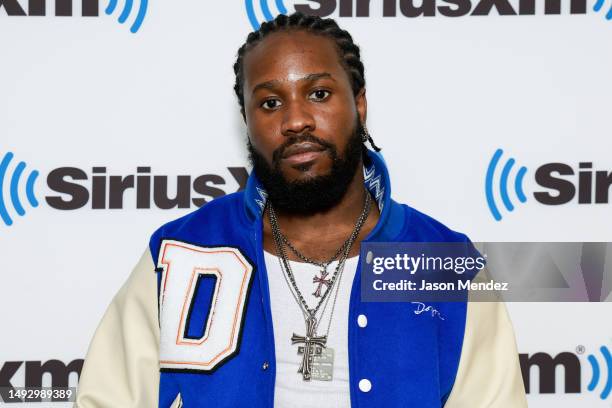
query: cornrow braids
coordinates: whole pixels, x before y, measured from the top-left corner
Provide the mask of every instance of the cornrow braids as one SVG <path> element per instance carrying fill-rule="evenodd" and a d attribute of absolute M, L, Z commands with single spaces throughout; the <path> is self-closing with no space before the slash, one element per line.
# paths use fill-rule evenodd
<path fill-rule="evenodd" d="M 353 41 L 352 37 L 347 31 L 340 28 L 335 20 L 296 12 L 290 15 L 281 14 L 271 21 L 262 23 L 259 30 L 250 33 L 246 41 L 239 49 L 236 61 L 234 65 L 235 79 L 234 89 L 237 96 L 241 109 L 244 115 L 244 100 L 243 87 L 244 81 L 243 60 L 247 52 L 270 34 L 278 31 L 300 30 L 307 31 L 314 34 L 321 35 L 334 40 L 338 50 L 340 61 L 345 69 L 351 81 L 352 88 L 355 95 L 365 86 L 364 67 L 360 57 L 360 49 Z"/>
<path fill-rule="evenodd" d="M 244 80 L 244 58 L 247 52 L 259 43 L 270 34 L 277 32 L 295 30 L 301 30 L 318 35 L 324 36 L 334 41 L 336 45 L 340 61 L 350 79 L 353 92 L 355 97 L 365 86 L 364 66 L 361 59 L 359 46 L 355 44 L 349 32 L 340 28 L 335 20 L 328 18 L 322 18 L 317 16 L 307 15 L 300 12 L 296 12 L 290 15 L 279 14 L 274 20 L 262 23 L 258 30 L 250 33 L 247 37 L 246 42 L 239 48 L 234 66 L 235 80 L 234 90 L 237 96 L 243 117 L 244 113 L 244 94 L 243 90 Z M 369 141 L 376 151 L 380 150 L 369 136 Z"/>

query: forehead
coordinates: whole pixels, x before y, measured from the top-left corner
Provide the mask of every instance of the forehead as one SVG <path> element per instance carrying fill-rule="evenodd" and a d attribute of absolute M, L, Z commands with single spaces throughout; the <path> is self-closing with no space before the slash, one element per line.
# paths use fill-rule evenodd
<path fill-rule="evenodd" d="M 273 80 L 289 80 L 296 79 L 312 73 L 328 72 L 338 79 L 348 78 L 341 63 L 337 48 L 333 40 L 324 36 L 302 31 L 289 30 L 274 33 L 269 35 L 246 53 L 244 60 L 244 74 L 245 88 L 247 89 L 261 82 Z"/>

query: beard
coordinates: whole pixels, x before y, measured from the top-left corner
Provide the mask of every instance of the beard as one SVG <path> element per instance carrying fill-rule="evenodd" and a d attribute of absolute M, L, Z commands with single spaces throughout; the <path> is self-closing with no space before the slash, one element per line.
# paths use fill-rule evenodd
<path fill-rule="evenodd" d="M 293 214 L 308 215 L 327 210 L 338 204 L 348 189 L 361 162 L 364 146 L 361 140 L 363 129 L 360 122 L 356 121 L 355 129 L 349 140 L 343 155 L 339 155 L 335 145 L 320 139 L 311 134 L 305 134 L 288 138 L 285 143 L 274 151 L 271 166 L 265 159 L 254 147 L 249 138 L 247 144 L 249 155 L 249 159 L 255 173 L 267 191 L 269 199 L 274 206 L 275 210 Z M 323 147 L 332 160 L 332 167 L 328 174 L 312 177 L 305 180 L 293 181 L 288 181 L 280 169 L 280 163 L 285 149 L 294 144 L 303 142 L 309 142 L 316 143 Z"/>

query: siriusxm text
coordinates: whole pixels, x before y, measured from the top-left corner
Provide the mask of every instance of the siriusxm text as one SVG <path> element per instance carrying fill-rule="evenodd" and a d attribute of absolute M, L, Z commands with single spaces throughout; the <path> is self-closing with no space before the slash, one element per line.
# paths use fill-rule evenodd
<path fill-rule="evenodd" d="M 148 209 L 154 207 L 161 209 L 200 207 L 213 199 L 229 193 L 223 189 L 227 179 L 217 174 L 206 174 L 197 176 L 181 175 L 172 177 L 165 175 L 153 175 L 150 167 L 138 167 L 136 174 L 122 175 L 108 175 L 106 167 L 93 167 L 90 174 L 84 170 L 74 167 L 62 167 L 52 170 L 47 177 L 47 186 L 61 195 L 48 195 L 45 199 L 50 207 L 61 210 L 74 210 L 89 206 L 93 209 L 121 209 L 127 207 L 139 209 Z M 238 185 L 238 190 L 242 190 L 246 184 L 248 173 L 245 167 L 227 167 L 230 175 Z"/>
<path fill-rule="evenodd" d="M 305 3 L 295 4 L 295 10 L 304 13 L 324 17 L 332 15 L 337 10 L 340 17 L 369 17 L 371 13 L 385 17 L 395 17 L 399 14 L 406 17 L 434 16 L 439 15 L 450 17 L 460 17 L 468 15 L 479 16 L 493 15 L 498 14 L 504 16 L 529 15 L 541 14 L 550 15 L 560 15 L 567 9 L 572 14 L 587 14 L 587 0 L 543 0 L 544 7 L 540 6 L 542 2 L 534 0 L 401 0 L 384 0 L 380 1 L 360 0 L 311 0 Z M 564 6 L 569 3 L 569 7 Z"/>

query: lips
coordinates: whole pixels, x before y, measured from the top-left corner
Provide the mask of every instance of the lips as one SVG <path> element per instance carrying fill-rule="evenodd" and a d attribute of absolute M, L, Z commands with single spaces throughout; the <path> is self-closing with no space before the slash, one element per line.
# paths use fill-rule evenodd
<path fill-rule="evenodd" d="M 295 144 L 290 146 L 283 152 L 282 159 L 292 165 L 299 165 L 304 164 L 310 162 L 314 160 L 327 149 L 318 143 L 306 142 Z"/>
<path fill-rule="evenodd" d="M 326 149 L 317 143 L 307 142 L 300 143 L 294 144 L 290 146 L 284 150 L 282 158 L 286 159 L 292 156 L 301 154 L 305 153 L 316 152 L 320 152 Z"/>

